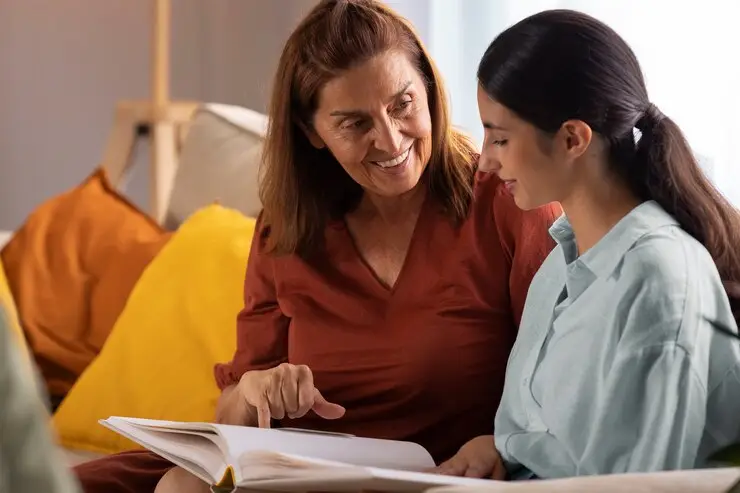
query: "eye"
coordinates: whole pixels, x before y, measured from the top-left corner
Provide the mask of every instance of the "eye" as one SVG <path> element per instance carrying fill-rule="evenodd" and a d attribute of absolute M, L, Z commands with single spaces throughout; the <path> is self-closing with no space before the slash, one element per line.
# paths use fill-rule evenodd
<path fill-rule="evenodd" d="M 491 143 L 492 144 L 496 146 L 501 147 L 505 145 L 508 141 L 508 139 L 500 139 L 498 140 L 492 140 Z"/>
<path fill-rule="evenodd" d="M 410 99 L 405 99 L 400 102 L 399 103 L 393 110 L 393 113 L 398 115 L 402 115 L 408 111 L 410 109 L 413 102 L 412 99 L 408 98 Z"/>
<path fill-rule="evenodd" d="M 364 119 L 352 119 L 350 120 L 346 120 L 341 123 L 340 128 L 344 130 L 354 130 L 362 128 L 366 122 Z"/>

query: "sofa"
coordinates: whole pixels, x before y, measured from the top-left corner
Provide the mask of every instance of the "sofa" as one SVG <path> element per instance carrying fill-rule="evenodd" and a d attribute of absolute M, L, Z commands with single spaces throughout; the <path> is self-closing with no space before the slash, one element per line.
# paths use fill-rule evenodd
<path fill-rule="evenodd" d="M 18 321 L 24 333 L 25 343 L 41 371 L 51 403 L 52 426 L 70 466 L 101 455 L 137 448 L 134 444 L 104 429 L 97 421 L 114 414 L 189 420 L 211 420 L 217 391 L 210 370 L 215 363 L 229 359 L 234 350 L 233 331 L 235 315 L 241 304 L 241 287 L 256 216 L 261 208 L 256 186 L 262 142 L 267 129 L 267 116 L 246 108 L 222 104 L 203 104 L 194 114 L 180 152 L 178 167 L 164 224 L 158 224 L 129 200 L 121 183 L 112 183 L 102 162 L 78 186 L 52 197 L 32 211 L 17 231 L 0 231 L 0 258 Z M 183 359 L 191 363 L 190 405 L 175 398 L 185 384 L 163 392 L 141 375 L 171 372 Z M 182 304 L 191 305 L 187 313 L 179 315 L 175 307 Z M 191 345 L 177 339 L 187 328 Z M 109 386 L 113 374 L 121 387 Z M 184 259 L 189 259 L 189 270 L 183 274 Z M 147 350 L 158 357 L 139 357 Z M 212 289 L 204 296 L 200 290 L 210 285 Z M 167 328 L 156 330 L 158 322 Z"/>

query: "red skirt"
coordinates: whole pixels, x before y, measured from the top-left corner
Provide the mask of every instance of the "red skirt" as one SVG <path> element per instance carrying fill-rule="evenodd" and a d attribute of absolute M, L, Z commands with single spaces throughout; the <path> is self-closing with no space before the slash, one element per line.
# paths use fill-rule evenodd
<path fill-rule="evenodd" d="M 73 470 L 79 481 L 84 493 L 153 493 L 159 481 L 167 471 L 174 467 L 172 463 L 151 452 L 136 450 L 108 456 L 78 465 Z"/>

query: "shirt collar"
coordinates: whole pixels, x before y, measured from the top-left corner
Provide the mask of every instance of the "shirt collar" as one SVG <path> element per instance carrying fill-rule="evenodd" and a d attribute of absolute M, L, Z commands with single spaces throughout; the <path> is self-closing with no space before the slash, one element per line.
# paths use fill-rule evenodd
<path fill-rule="evenodd" d="M 678 225 L 678 222 L 655 201 L 650 200 L 642 203 L 636 207 L 624 217 L 602 238 L 590 249 L 577 259 L 598 277 L 610 275 L 626 253 L 641 237 L 662 227 L 672 225 Z M 551 236 L 566 252 L 570 250 L 575 251 L 575 235 L 567 218 L 564 213 L 554 222 L 549 231 Z"/>

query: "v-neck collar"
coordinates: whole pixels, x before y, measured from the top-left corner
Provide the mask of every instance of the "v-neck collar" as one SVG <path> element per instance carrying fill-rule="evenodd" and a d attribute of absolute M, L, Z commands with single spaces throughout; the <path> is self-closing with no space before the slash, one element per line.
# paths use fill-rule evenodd
<path fill-rule="evenodd" d="M 431 193 L 427 192 L 422 203 L 402 265 L 395 282 L 392 286 L 388 286 L 382 281 L 374 270 L 365 259 L 357 245 L 345 217 L 341 220 L 344 232 L 347 236 L 348 240 L 352 246 L 353 255 L 355 256 L 361 265 L 364 272 L 369 278 L 374 288 L 382 297 L 391 298 L 395 296 L 403 286 L 404 280 L 408 275 L 408 271 L 414 268 L 409 265 L 414 263 L 415 257 L 414 252 L 418 247 L 419 242 L 423 241 L 422 237 L 425 233 L 428 220 L 430 205 L 429 205 Z"/>

